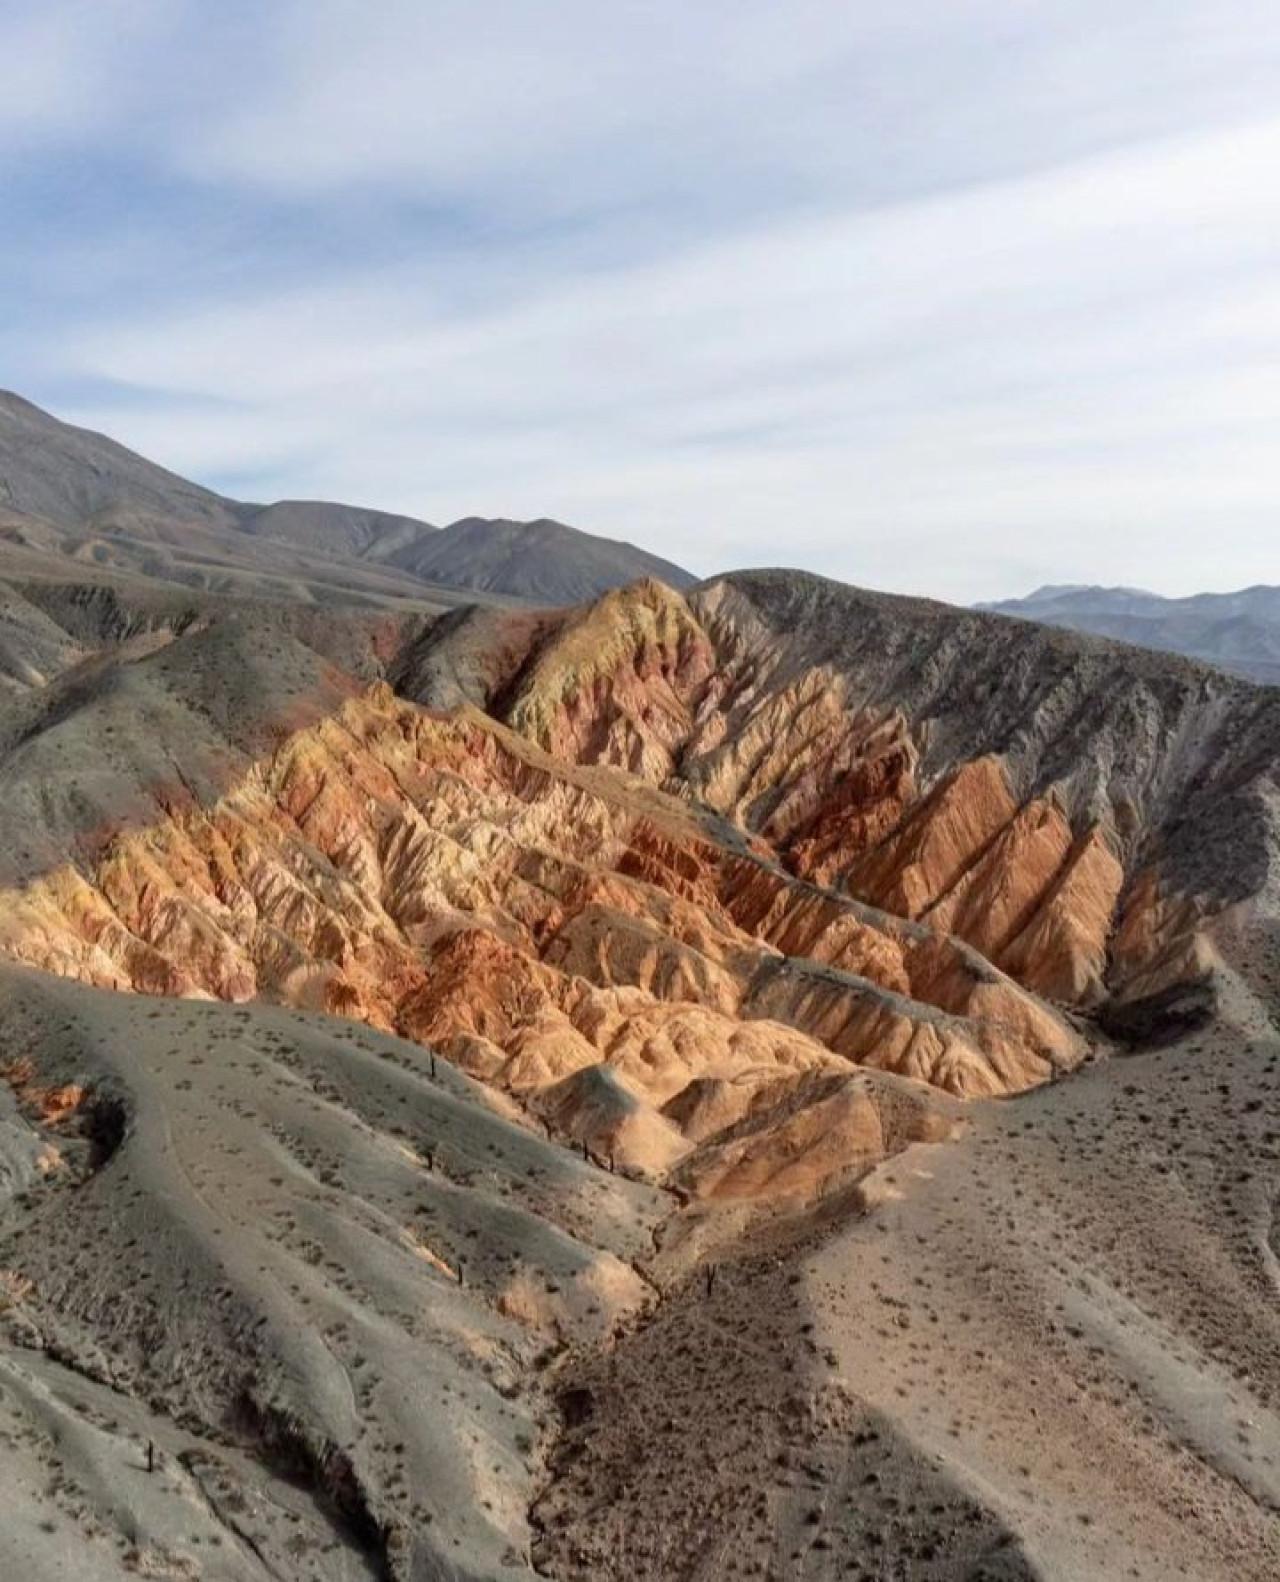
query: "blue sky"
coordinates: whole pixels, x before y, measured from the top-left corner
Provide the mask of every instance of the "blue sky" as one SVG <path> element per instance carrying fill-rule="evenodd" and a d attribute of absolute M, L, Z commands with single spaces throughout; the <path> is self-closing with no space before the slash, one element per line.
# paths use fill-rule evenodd
<path fill-rule="evenodd" d="M 896 7 L 859 0 L 699 0 L 699 4 L 508 0 L 46 0 L 0 4 L 1 383 L 201 480 L 248 498 L 335 497 L 446 521 L 468 513 L 555 517 L 643 543 L 702 572 L 743 564 L 800 564 L 855 582 L 967 601 L 1016 593 L 1046 581 L 1130 582 L 1174 593 L 1280 579 L 1280 7 L 1253 0 L 919 0 Z"/>

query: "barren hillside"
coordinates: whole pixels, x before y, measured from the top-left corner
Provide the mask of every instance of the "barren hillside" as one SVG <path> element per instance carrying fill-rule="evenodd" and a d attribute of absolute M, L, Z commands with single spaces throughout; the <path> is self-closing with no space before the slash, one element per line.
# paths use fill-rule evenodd
<path fill-rule="evenodd" d="M 319 602 L 429 602 L 443 608 L 458 602 L 457 589 L 492 601 L 577 602 L 643 576 L 660 576 L 683 588 L 695 580 L 680 568 L 635 546 L 544 519 L 526 522 L 469 517 L 442 529 L 410 516 L 326 501 L 287 500 L 265 505 L 236 501 L 187 480 L 98 433 L 67 424 L 13 393 L 0 391 L 0 577 L 98 567 L 215 593 Z"/>
<path fill-rule="evenodd" d="M 681 592 L 649 580 L 572 609 L 396 608 L 227 599 L 108 577 L 15 581 L 0 631 L 10 689 L 0 717 L 0 953 L 4 958 L 4 1374 L 17 1514 L 5 1554 L 32 1575 L 386 1576 L 1081 1576 L 1274 1576 L 1277 1559 L 1275 1260 L 1276 780 L 1280 693 L 1103 641 L 781 573 L 749 573 Z"/>

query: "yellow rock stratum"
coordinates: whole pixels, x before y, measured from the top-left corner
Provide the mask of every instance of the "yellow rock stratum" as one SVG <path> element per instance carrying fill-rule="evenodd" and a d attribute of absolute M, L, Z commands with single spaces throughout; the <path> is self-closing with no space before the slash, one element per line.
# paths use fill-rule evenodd
<path fill-rule="evenodd" d="M 906 1137 L 901 1114 L 915 1112 L 921 1136 L 933 1129 L 927 1085 L 955 1095 L 1000 1094 L 1036 1083 L 1080 1058 L 1081 1040 L 1061 1018 L 958 939 L 793 877 L 763 849 L 720 838 L 716 821 L 629 773 L 558 759 L 468 706 L 444 716 L 411 706 L 380 685 L 318 725 L 298 732 L 211 806 L 160 815 L 149 827 L 121 832 L 83 869 L 67 865 L 5 898 L 0 948 L 10 958 L 104 987 L 168 995 L 271 1000 L 354 1017 L 432 1045 L 616 1168 L 662 1175 L 678 1166 L 695 1190 L 740 1196 L 790 1177 L 819 1185 L 874 1157 L 886 1132 Z M 915 1079 L 885 1097 L 874 1071 Z M 898 1119 L 888 1129 L 879 1114 L 890 1102 Z"/>

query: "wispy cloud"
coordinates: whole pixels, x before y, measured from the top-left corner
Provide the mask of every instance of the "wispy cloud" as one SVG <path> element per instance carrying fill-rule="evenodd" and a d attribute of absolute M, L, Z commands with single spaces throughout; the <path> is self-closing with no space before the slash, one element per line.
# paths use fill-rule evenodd
<path fill-rule="evenodd" d="M 125 9 L 136 32 L 96 34 L 73 55 L 28 42 L 63 110 L 22 124 L 43 147 L 16 188 L 7 290 L 25 246 L 54 250 L 47 275 L 22 270 L 27 319 L 0 330 L 0 346 L 31 392 L 196 476 L 265 494 L 327 494 L 443 518 L 467 513 L 550 514 L 637 539 L 705 571 L 736 563 L 802 563 L 852 580 L 974 599 L 1046 580 L 1117 580 L 1181 590 L 1264 579 L 1280 477 L 1280 204 L 1273 177 L 1280 155 L 1280 14 L 1255 3 L 1020 4 L 925 0 L 904 21 L 871 4 L 553 5 L 311 2 L 260 8 Z M 52 214 L 39 203 L 42 187 L 70 197 Z"/>
<path fill-rule="evenodd" d="M 4 93 L 0 95 L 0 124 L 11 160 L 40 144 L 72 148 L 77 140 L 108 127 L 117 127 L 147 103 L 152 94 L 142 67 L 164 68 L 163 45 L 175 38 L 183 4 L 165 5 L 163 0 L 101 0 L 42 0 L 38 5 L 5 0 L 0 5 L 0 55 L 5 71 Z"/>

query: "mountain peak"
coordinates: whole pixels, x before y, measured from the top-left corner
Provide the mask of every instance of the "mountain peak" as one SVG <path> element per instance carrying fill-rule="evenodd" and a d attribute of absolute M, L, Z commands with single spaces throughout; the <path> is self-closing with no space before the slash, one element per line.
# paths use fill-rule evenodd
<path fill-rule="evenodd" d="M 1142 646 L 1184 654 L 1259 681 L 1280 683 L 1280 588 L 1257 585 L 1239 591 L 1171 597 L 1124 586 L 1047 585 L 1020 599 L 1005 600 L 980 606 L 985 610 L 1105 636 Z"/>
<path fill-rule="evenodd" d="M 0 392 L 0 508 L 51 530 L 69 556 L 84 557 L 86 537 L 110 540 L 92 551 L 99 564 L 200 585 L 226 579 L 234 566 L 246 580 L 269 572 L 294 584 L 314 582 L 316 556 L 321 560 L 327 600 L 343 584 L 332 563 L 351 565 L 345 587 L 353 598 L 431 599 L 442 589 L 560 604 L 580 601 L 650 575 L 684 588 L 696 580 L 679 567 L 633 545 L 582 531 L 545 516 L 528 521 L 466 517 L 443 529 L 403 513 L 325 500 L 291 499 L 262 504 L 238 501 L 191 482 L 100 434 L 65 423 L 14 392 Z"/>

